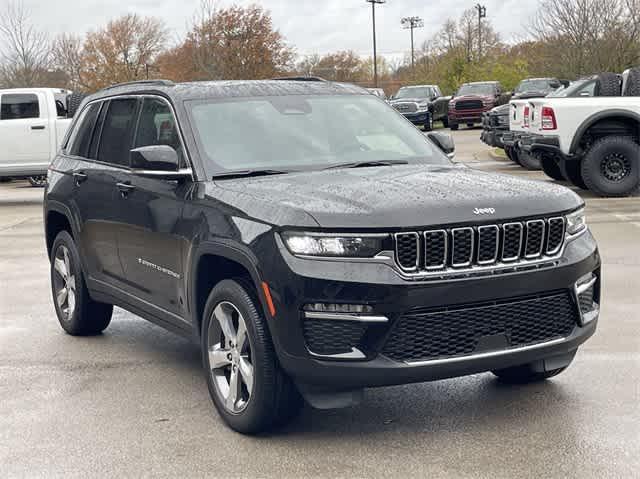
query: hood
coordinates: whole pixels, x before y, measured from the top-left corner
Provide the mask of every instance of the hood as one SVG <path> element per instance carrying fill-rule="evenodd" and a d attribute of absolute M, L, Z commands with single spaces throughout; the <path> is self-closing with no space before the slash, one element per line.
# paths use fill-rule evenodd
<path fill-rule="evenodd" d="M 490 112 L 490 114 L 501 116 L 502 115 L 509 115 L 510 108 L 510 104 L 506 104 L 493 108 Z"/>
<path fill-rule="evenodd" d="M 524 99 L 539 98 L 543 98 L 552 92 L 546 91 L 526 91 L 528 92 L 517 93 L 512 96 L 512 99 Z"/>
<path fill-rule="evenodd" d="M 512 176 L 491 174 L 461 166 L 396 165 L 398 166 L 302 172 L 266 177 L 218 181 L 212 184 L 211 195 L 255 219 L 282 226 L 310 227 L 309 219 L 313 219 L 319 227 L 352 229 L 365 228 L 379 229 L 419 228 L 430 226 L 497 221 L 559 213 L 578 208 L 582 203 L 580 197 L 567 188 L 549 183 L 524 180 Z M 479 216 L 474 213 L 475 209 L 494 208 L 494 216 Z"/>
<path fill-rule="evenodd" d="M 429 98 L 407 98 L 405 99 L 394 99 L 389 102 L 393 105 L 399 103 L 420 103 L 429 102 L 433 101 Z"/>

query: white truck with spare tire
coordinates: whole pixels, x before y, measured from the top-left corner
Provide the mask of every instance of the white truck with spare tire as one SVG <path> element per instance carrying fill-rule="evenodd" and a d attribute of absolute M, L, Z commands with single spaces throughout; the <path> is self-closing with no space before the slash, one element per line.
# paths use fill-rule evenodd
<path fill-rule="evenodd" d="M 0 89 L 0 180 L 5 181 L 17 178 L 28 178 L 32 185 L 37 186 L 44 184 L 48 167 L 51 161 L 55 156 L 64 138 L 83 96 L 63 89 L 42 88 Z"/>
<path fill-rule="evenodd" d="M 608 197 L 627 196 L 636 192 L 640 186 L 640 95 L 640 69 L 632 69 L 618 76 L 620 83 L 618 87 L 623 96 L 580 96 L 572 98 L 549 97 L 529 100 L 523 120 L 528 134 L 521 136 L 520 147 L 525 151 L 541 158 L 543 168 L 548 175 L 556 179 L 560 175 L 578 187 L 590 190 L 599 196 Z"/>

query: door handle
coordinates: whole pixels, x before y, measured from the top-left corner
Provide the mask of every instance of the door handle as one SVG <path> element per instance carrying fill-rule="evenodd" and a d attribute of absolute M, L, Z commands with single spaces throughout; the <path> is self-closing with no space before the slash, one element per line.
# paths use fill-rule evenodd
<path fill-rule="evenodd" d="M 131 192 L 136 189 L 136 186 L 135 186 L 128 182 L 124 183 L 117 183 L 116 185 L 117 187 L 120 191 L 121 195 L 123 198 L 127 198 L 130 192 Z"/>
<path fill-rule="evenodd" d="M 43 125 L 34 125 L 36 126 L 31 126 L 31 130 L 44 130 L 47 128 Z"/>
<path fill-rule="evenodd" d="M 82 172 L 76 172 L 74 173 L 73 174 L 74 180 L 76 185 L 79 186 L 88 179 L 88 175 Z"/>

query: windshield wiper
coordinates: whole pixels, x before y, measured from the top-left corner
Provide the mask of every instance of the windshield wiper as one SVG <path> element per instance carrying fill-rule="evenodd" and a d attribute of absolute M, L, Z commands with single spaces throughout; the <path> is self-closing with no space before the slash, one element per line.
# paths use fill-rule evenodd
<path fill-rule="evenodd" d="M 324 169 L 326 170 L 348 168 L 380 167 L 381 166 L 406 165 L 410 163 L 405 160 L 383 160 L 381 161 L 368 161 L 354 162 L 334 165 Z"/>
<path fill-rule="evenodd" d="M 289 172 L 285 171 L 272 169 L 250 169 L 246 170 L 237 170 L 219 173 L 213 176 L 211 180 L 222 179 L 245 178 L 264 176 L 270 176 L 275 175 L 286 174 Z"/>

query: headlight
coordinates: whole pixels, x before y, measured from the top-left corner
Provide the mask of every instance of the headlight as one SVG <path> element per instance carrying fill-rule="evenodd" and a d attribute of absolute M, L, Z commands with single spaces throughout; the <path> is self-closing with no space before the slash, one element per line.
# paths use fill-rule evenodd
<path fill-rule="evenodd" d="M 575 235 L 581 232 L 587 228 L 585 212 L 584 208 L 580 209 L 566 216 L 567 224 L 567 234 L 571 235 Z"/>
<path fill-rule="evenodd" d="M 429 106 L 429 103 L 421 103 L 419 104 L 418 105 L 418 111 L 424 111 L 428 110 Z"/>
<path fill-rule="evenodd" d="M 341 257 L 370 258 L 375 256 L 383 250 L 383 244 L 387 236 L 362 236 L 340 235 L 323 235 L 311 233 L 284 233 L 282 237 L 287 247 L 291 253 L 297 255 L 327 257 Z"/>

